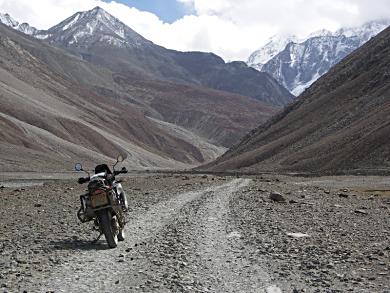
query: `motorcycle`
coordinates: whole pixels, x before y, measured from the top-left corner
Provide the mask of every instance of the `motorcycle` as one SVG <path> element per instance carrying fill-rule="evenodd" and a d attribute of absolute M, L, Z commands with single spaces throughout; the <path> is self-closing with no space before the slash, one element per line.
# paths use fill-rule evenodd
<path fill-rule="evenodd" d="M 88 189 L 87 193 L 80 196 L 81 206 L 77 214 L 79 220 L 83 223 L 94 221 L 95 229 L 99 231 L 101 235 L 94 241 L 98 241 L 103 234 L 110 249 L 117 247 L 119 241 L 125 241 L 125 226 L 126 222 L 125 215 L 128 210 L 128 206 L 127 199 L 120 180 L 116 180 L 115 176 L 127 173 L 125 166 L 120 170 L 115 170 L 116 165 L 123 161 L 123 157 L 119 155 L 116 162 L 113 166 L 113 173 L 106 164 L 99 165 L 95 167 L 95 174 L 91 176 L 90 172 L 83 170 L 82 164 L 78 163 L 74 166 L 76 171 L 83 171 L 87 173 L 89 177 L 82 177 L 77 180 L 79 184 L 88 183 Z"/>

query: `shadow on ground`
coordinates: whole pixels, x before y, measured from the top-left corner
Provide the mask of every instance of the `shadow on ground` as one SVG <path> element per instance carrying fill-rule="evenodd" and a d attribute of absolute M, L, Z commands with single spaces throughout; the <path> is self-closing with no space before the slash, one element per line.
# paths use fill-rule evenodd
<path fill-rule="evenodd" d="M 84 240 L 71 238 L 72 239 L 65 239 L 54 241 L 50 241 L 51 247 L 52 245 L 53 250 L 78 250 L 87 251 L 100 250 L 104 250 L 108 249 L 108 247 L 104 240 L 100 239 L 99 241 Z"/>

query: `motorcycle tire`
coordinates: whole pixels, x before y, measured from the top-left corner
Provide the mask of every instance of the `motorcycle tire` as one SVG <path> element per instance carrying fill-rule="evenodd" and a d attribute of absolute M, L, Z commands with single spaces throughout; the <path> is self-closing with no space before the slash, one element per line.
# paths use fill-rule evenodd
<path fill-rule="evenodd" d="M 110 210 L 106 209 L 99 212 L 99 215 L 98 213 L 100 227 L 106 239 L 109 248 L 116 248 L 118 244 L 118 239 L 117 235 L 115 235 L 113 230 L 112 227 L 112 215 Z"/>
<path fill-rule="evenodd" d="M 122 206 L 124 211 L 128 211 L 129 207 L 128 206 L 128 202 L 126 194 L 124 192 L 120 194 L 120 198 Z"/>
<path fill-rule="evenodd" d="M 125 228 L 121 228 L 123 229 L 120 229 L 118 236 L 118 240 L 120 241 L 124 241 L 125 239 Z"/>

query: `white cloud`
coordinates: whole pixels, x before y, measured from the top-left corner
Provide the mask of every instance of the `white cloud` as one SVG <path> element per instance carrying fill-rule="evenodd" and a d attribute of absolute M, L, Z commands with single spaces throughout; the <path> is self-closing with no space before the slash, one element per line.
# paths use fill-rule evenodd
<path fill-rule="evenodd" d="M 221 12 L 222 11 L 232 8 L 232 3 L 231 1 L 221 0 L 212 0 L 214 1 L 206 0 L 176 0 L 179 2 L 189 5 L 191 5 L 199 15 L 206 14 L 210 14 L 214 13 L 217 14 Z M 236 4 L 237 6 L 237 1 Z"/>
<path fill-rule="evenodd" d="M 390 0 L 239 0 L 176 0 L 190 6 L 196 11 L 196 15 L 186 16 L 171 24 L 165 23 L 154 14 L 129 7 L 113 1 L 109 3 L 98 0 L 0 0 L 0 11 L 10 13 L 15 19 L 28 22 L 39 28 L 47 28 L 61 21 L 76 12 L 90 9 L 98 5 L 120 19 L 142 35 L 160 45 L 177 50 L 196 50 L 213 52 L 221 56 L 226 60 L 245 60 L 249 54 L 260 46 L 271 36 L 276 33 L 285 33 L 303 36 L 320 29 L 334 30 L 342 26 L 358 25 L 366 21 L 378 18 L 390 17 Z"/>

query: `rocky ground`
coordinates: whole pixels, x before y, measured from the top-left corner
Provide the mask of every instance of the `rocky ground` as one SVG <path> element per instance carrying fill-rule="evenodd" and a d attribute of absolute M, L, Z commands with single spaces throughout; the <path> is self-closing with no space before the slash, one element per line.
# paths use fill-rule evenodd
<path fill-rule="evenodd" d="M 334 177 L 313 179 L 276 176 L 254 176 L 246 178 L 186 175 L 154 174 L 127 177 L 123 184 L 129 195 L 131 210 L 127 227 L 127 239 L 114 250 L 107 249 L 104 239 L 93 245 L 92 241 L 97 235 L 90 224 L 80 224 L 77 219 L 78 197 L 85 187 L 77 185 L 73 180 L 46 181 L 42 186 L 19 187 L 14 183 L 0 189 L 0 284 L 1 292 L 84 292 L 88 290 L 103 292 L 375 292 L 390 292 L 390 222 L 389 218 L 390 198 L 390 184 L 382 177 Z"/>

